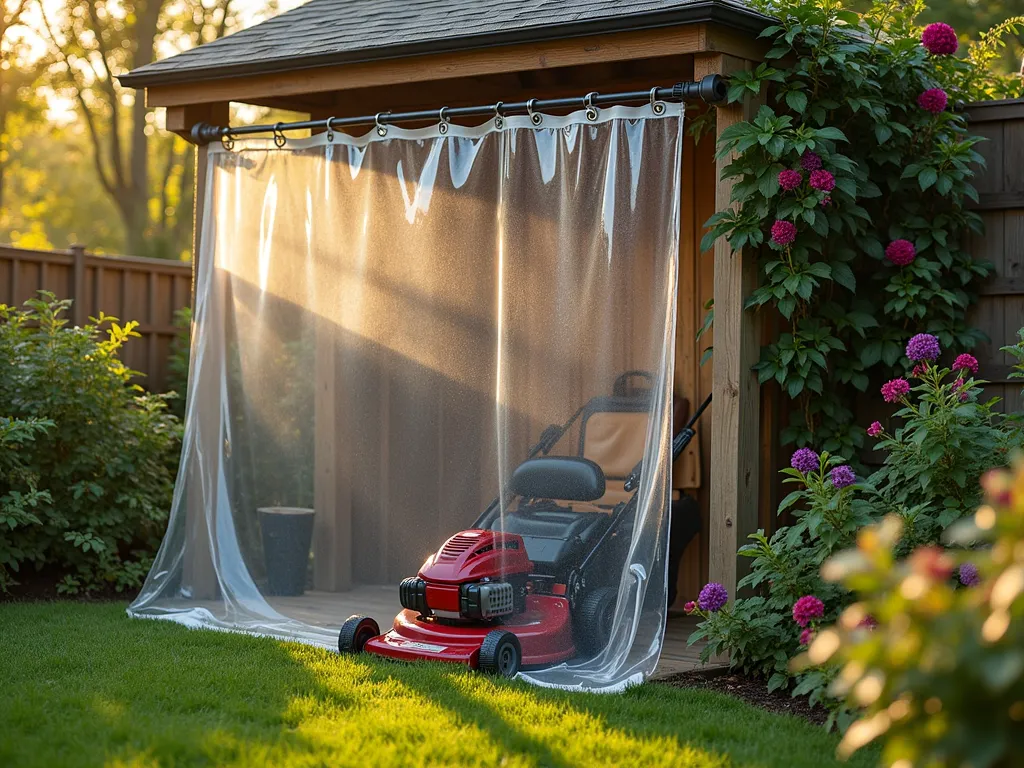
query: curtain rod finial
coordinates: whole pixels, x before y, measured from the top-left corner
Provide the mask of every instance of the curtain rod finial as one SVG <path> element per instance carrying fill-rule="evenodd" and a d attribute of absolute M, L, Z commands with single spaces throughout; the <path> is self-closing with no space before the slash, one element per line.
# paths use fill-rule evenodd
<path fill-rule="evenodd" d="M 190 134 L 193 143 L 200 145 L 205 145 L 221 137 L 221 128 L 204 122 L 200 122 L 193 125 Z"/>

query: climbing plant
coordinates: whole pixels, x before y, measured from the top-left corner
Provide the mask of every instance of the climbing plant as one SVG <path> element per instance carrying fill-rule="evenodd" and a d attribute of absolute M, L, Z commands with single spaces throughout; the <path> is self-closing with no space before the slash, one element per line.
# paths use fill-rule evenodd
<path fill-rule="evenodd" d="M 1020 90 L 1020 80 L 987 72 L 1002 37 L 1024 19 L 1011 19 L 963 52 L 954 29 L 935 23 L 922 30 L 914 21 L 924 7 L 922 1 L 879 0 L 863 15 L 845 9 L 839 0 L 791 0 L 762 4 L 762 9 L 780 20 L 762 32 L 771 45 L 762 65 L 730 77 L 729 102 L 755 97 L 763 103 L 752 120 L 728 127 L 719 138 L 718 157 L 734 156 L 724 175 L 735 180 L 732 196 L 735 207 L 715 214 L 707 223 L 706 250 L 720 237 L 758 259 L 759 285 L 746 302 L 749 309 L 779 313 L 779 334 L 763 348 L 756 368 L 761 384 L 774 380 L 795 404 L 781 441 L 855 457 L 866 436 L 850 409 L 853 398 L 905 360 L 903 342 L 917 331 L 936 335 L 945 349 L 971 349 L 982 336 L 965 321 L 979 281 L 990 267 L 974 259 L 961 245 L 967 231 L 981 229 L 980 218 L 966 207 L 978 197 L 971 180 L 982 160 L 959 105 L 979 97 L 1008 96 Z"/>

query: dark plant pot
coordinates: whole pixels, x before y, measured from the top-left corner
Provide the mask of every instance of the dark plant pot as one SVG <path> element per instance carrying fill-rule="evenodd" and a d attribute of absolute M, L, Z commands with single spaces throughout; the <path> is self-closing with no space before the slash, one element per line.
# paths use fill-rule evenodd
<path fill-rule="evenodd" d="M 266 594 L 277 596 L 297 596 L 305 593 L 314 520 L 314 510 L 306 508 L 284 507 L 265 507 L 258 509 L 267 577 Z"/>

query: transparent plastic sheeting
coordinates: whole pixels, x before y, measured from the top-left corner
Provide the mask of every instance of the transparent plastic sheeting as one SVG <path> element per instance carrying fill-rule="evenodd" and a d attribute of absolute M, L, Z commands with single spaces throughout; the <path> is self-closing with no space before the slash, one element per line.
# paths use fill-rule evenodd
<path fill-rule="evenodd" d="M 683 114 L 681 105 L 604 108 L 594 121 L 581 112 L 562 117 L 545 115 L 539 128 L 522 116 L 474 127 L 372 130 L 362 138 L 335 133 L 288 141 L 283 149 L 263 140 L 210 146 L 202 217 L 184 447 L 166 537 L 130 616 L 170 619 L 190 627 L 240 631 L 336 648 L 340 624 L 351 614 L 370 614 L 385 632 L 401 609 L 398 586 L 452 535 L 472 527 L 549 424 L 562 425 L 587 406 L 548 454 L 592 458 L 606 474 L 606 496 L 591 503 L 543 501 L 600 523 L 637 494 L 586 586 L 609 585 L 617 597 L 604 649 L 520 673 L 538 685 L 613 691 L 646 678 L 658 663 L 666 613 L 671 407 Z M 566 556 L 549 567 L 564 574 L 587 553 L 574 519 L 556 515 L 548 535 Z M 488 528 L 514 530 L 528 503 L 505 492 Z M 638 490 L 626 493 L 622 480 L 640 457 L 645 463 Z"/>

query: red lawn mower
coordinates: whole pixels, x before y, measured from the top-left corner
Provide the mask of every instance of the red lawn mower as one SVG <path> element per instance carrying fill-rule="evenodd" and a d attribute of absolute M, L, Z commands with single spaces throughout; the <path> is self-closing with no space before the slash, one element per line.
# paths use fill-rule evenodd
<path fill-rule="evenodd" d="M 398 660 L 435 660 L 461 663 L 483 672 L 512 678 L 522 669 L 543 667 L 599 653 L 609 641 L 621 572 L 632 533 L 642 462 L 625 471 L 621 470 L 625 444 L 639 440 L 641 457 L 648 413 L 648 397 L 629 393 L 624 384 L 628 377 L 649 374 L 629 372 L 618 379 L 611 397 L 594 397 L 564 425 L 550 425 L 509 480 L 502 518 L 500 500 L 494 499 L 471 528 L 453 535 L 425 562 L 416 576 L 404 579 L 399 586 L 402 611 L 395 617 L 392 628 L 382 635 L 373 617 L 356 615 L 346 620 L 339 633 L 340 653 L 367 652 Z M 546 455 L 577 420 L 581 419 L 579 456 Z M 673 440 L 673 459 L 678 457 L 695 434 L 693 427 L 711 401 L 710 396 Z M 599 463 L 592 458 L 599 447 L 612 452 Z"/>

